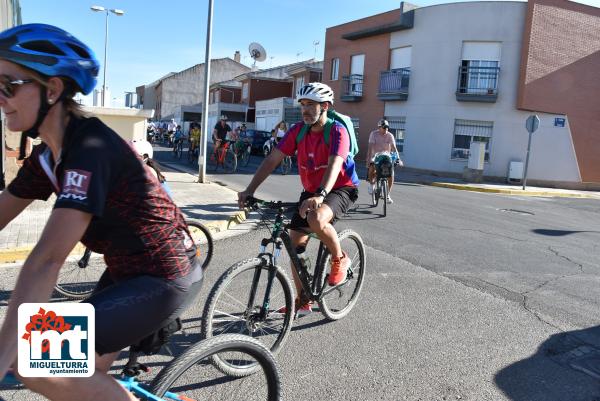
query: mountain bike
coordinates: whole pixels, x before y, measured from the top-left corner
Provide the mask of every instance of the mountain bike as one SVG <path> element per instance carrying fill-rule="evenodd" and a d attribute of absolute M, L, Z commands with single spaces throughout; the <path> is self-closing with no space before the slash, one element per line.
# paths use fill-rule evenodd
<path fill-rule="evenodd" d="M 215 400 L 238 401 L 256 400 L 277 401 L 281 400 L 281 387 L 277 364 L 274 358 L 267 348 L 258 341 L 244 335 L 224 335 L 201 341 L 189 347 L 180 355 L 167 364 L 149 384 L 136 380 L 140 374 L 150 372 L 150 368 L 137 361 L 142 354 L 151 355 L 157 353 L 173 333 L 181 328 L 181 321 L 178 319 L 136 345 L 130 347 L 128 360 L 117 380 L 123 387 L 142 400 L 151 401 L 174 401 Z M 209 358 L 216 356 L 240 367 L 250 364 L 255 367 L 254 372 L 260 370 L 261 374 L 243 378 L 225 377 L 208 362 Z M 10 372 L 0 383 L 0 393 L 22 390 L 17 389 L 22 383 Z"/>
<path fill-rule="evenodd" d="M 395 155 L 391 155 L 387 152 L 375 153 L 374 162 L 376 174 L 376 182 L 374 185 L 371 195 L 371 205 L 376 208 L 381 198 L 383 205 L 383 216 L 387 216 L 387 199 L 389 195 L 388 178 L 393 176 L 395 159 Z"/>
<path fill-rule="evenodd" d="M 55 289 L 58 293 L 70 299 L 77 300 L 84 299 L 91 295 L 99 279 L 106 268 L 102 255 L 94 254 L 89 248 L 85 248 L 83 255 L 80 257 L 69 257 L 65 262 L 59 273 Z M 206 269 L 212 259 L 213 249 L 213 238 L 208 228 L 202 224 L 194 221 L 186 220 L 186 223 L 197 248 L 197 255 L 203 269 Z"/>
<path fill-rule="evenodd" d="M 290 156 L 285 156 L 280 165 L 281 173 L 282 175 L 286 175 L 287 174 L 291 171 L 292 167 L 292 157 Z"/>
<path fill-rule="evenodd" d="M 193 163 L 198 161 L 199 146 L 200 145 L 196 143 L 194 147 L 190 141 L 190 143 L 187 154 L 188 156 L 188 161 L 189 163 Z"/>
<path fill-rule="evenodd" d="M 209 161 L 212 167 L 212 171 L 217 171 L 218 167 L 221 166 L 225 172 L 232 173 L 236 171 L 237 167 L 237 156 L 235 152 L 230 149 L 231 145 L 229 141 L 226 141 L 223 145 L 219 146 L 215 143 L 214 148 Z"/>
<path fill-rule="evenodd" d="M 203 339 L 227 333 L 247 334 L 261 340 L 275 354 L 280 350 L 290 332 L 294 313 L 294 291 L 291 283 L 280 264 L 281 248 L 285 248 L 291 260 L 292 267 L 297 272 L 302 284 L 302 297 L 318 303 L 320 311 L 328 320 L 337 320 L 346 316 L 356 304 L 364 282 L 366 263 L 365 248 L 361 238 L 354 230 L 347 229 L 338 233 L 341 246 L 351 259 L 346 280 L 336 286 L 329 286 L 327 282 L 330 253 L 318 239 L 312 248 L 305 251 L 316 258 L 314 270 L 301 262 L 292 244 L 289 232 L 289 216 L 298 210 L 299 203 L 269 202 L 250 197 L 245 206 L 261 214 L 261 222 L 270 228 L 271 235 L 261 241 L 258 257 L 239 261 L 223 273 L 211 290 L 204 309 L 202 328 Z M 240 369 L 215 355 L 212 361 L 218 369 L 227 374 L 241 374 Z M 316 238 L 315 234 L 307 232 L 311 238 Z"/>
<path fill-rule="evenodd" d="M 174 141 L 173 150 L 173 154 L 175 158 L 181 159 L 183 152 L 183 139 L 181 138 Z"/>

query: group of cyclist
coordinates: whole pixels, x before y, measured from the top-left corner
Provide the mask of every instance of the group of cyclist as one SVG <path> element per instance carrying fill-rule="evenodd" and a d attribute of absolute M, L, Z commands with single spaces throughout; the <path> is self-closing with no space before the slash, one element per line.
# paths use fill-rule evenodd
<path fill-rule="evenodd" d="M 95 87 L 100 66 L 91 49 L 66 31 L 46 24 L 24 24 L 0 33 L 0 102 L 9 130 L 22 132 L 21 144 L 25 144 L 28 137 L 42 140 L 25 159 L 25 146 L 21 146 L 22 165 L 17 176 L 0 195 L 0 229 L 4 228 L 35 199 L 46 200 L 54 193 L 56 198 L 53 210 L 38 242 L 21 268 L 0 333 L 0 379 L 15 364 L 17 345 L 17 307 L 24 302 L 46 302 L 50 299 L 61 265 L 79 241 L 94 252 L 103 254 L 107 267 L 92 295 L 85 301 L 94 305 L 96 326 L 96 372 L 89 378 L 19 378 L 27 387 L 51 400 L 70 400 L 75 393 L 79 400 L 136 400 L 106 373 L 121 350 L 156 331 L 182 313 L 202 284 L 203 272 L 196 260 L 195 248 L 182 213 L 161 185 L 160 178 L 127 142 L 97 118 L 86 116 L 74 98 L 78 92 L 88 95 Z M 359 181 L 350 148 L 350 136 L 342 123 L 328 120 L 327 111 L 333 108 L 334 94 L 330 87 L 321 83 L 309 83 L 299 89 L 297 96 L 303 119 L 286 130 L 284 126 L 277 127 L 283 132 L 274 150 L 263 161 L 245 190 L 237 194 L 240 208 L 286 156 L 297 154 L 298 169 L 303 190 L 299 198 L 299 207 L 291 221 L 291 236 L 294 247 L 305 246 L 308 240 L 307 229 L 315 233 L 332 254 L 328 285 L 334 286 L 344 281 L 351 261 L 340 245 L 333 223 L 357 200 Z M 397 151 L 387 132 L 388 123 L 380 122 L 379 133 L 369 140 L 369 157 L 389 143 L 389 151 Z M 303 298 L 301 284 L 293 269 L 297 293 L 296 310 L 310 312 L 312 305 Z M 214 140 L 224 142 L 231 128 L 222 117 L 213 130 Z M 330 126 L 329 142 L 325 142 L 323 133 L 326 125 Z M 306 125 L 302 139 L 297 136 Z"/>

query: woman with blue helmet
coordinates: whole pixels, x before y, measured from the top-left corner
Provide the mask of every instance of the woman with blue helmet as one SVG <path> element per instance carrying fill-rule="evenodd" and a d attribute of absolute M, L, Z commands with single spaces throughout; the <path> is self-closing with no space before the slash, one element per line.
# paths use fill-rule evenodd
<path fill-rule="evenodd" d="M 4 113 L 7 126 L 11 131 L 22 132 L 21 155 L 22 160 L 27 137 L 40 138 L 42 143 L 34 147 L 15 178 L 0 195 L 0 231 L 35 199 L 47 200 L 54 193 L 56 197 L 54 208 L 39 240 L 22 267 L 0 333 L 0 379 L 15 362 L 17 346 L 17 307 L 24 302 L 48 302 L 64 261 L 79 241 L 95 252 L 103 254 L 107 267 L 94 292 L 86 302 L 95 306 L 96 342 L 95 373 L 89 378 L 21 378 L 27 387 L 51 400 L 136 400 L 106 373 L 122 349 L 138 342 L 179 316 L 198 290 L 202 280 L 202 270 L 195 259 L 195 247 L 181 213 L 162 188 L 156 178 L 128 144 L 97 118 L 85 116 L 73 98 L 77 91 L 87 95 L 95 87 L 99 65 L 91 49 L 70 34 L 56 27 L 42 24 L 25 24 L 0 33 L 0 107 Z"/>

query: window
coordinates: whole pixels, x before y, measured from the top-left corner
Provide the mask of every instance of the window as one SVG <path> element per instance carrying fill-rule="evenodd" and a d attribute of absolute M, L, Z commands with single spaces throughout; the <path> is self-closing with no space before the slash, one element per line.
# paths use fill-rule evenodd
<path fill-rule="evenodd" d="M 247 99 L 248 97 L 248 82 L 244 82 L 242 88 L 242 97 L 243 99 Z"/>
<path fill-rule="evenodd" d="M 332 61 L 331 76 L 331 80 L 333 81 L 338 80 L 339 76 L 339 58 L 333 58 Z"/>
<path fill-rule="evenodd" d="M 299 76 L 301 77 L 297 77 L 295 81 L 295 92 L 298 92 L 304 85 L 304 76 Z"/>
<path fill-rule="evenodd" d="M 468 159 L 470 146 L 472 141 L 481 141 L 486 143 L 484 160 L 489 163 L 490 155 L 490 143 L 492 135 L 493 126 L 493 122 L 455 119 L 455 122 L 453 144 L 451 155 L 451 159 Z"/>
<path fill-rule="evenodd" d="M 406 117 L 386 117 L 386 120 L 388 120 L 389 126 L 389 130 L 394 136 L 396 140 L 396 146 L 399 153 L 403 153 L 404 142 L 405 136 L 405 131 Z"/>
<path fill-rule="evenodd" d="M 214 101 L 215 103 L 219 103 L 220 101 L 220 90 L 215 92 L 214 93 Z"/>
<path fill-rule="evenodd" d="M 353 122 L 353 126 L 355 133 L 355 134 L 358 138 L 359 134 L 359 130 L 360 126 L 359 118 L 351 118 L 352 124 Z"/>
<path fill-rule="evenodd" d="M 461 80 L 460 84 L 461 88 L 460 93 L 493 93 L 497 90 L 498 80 L 498 69 L 499 61 L 471 60 L 463 60 L 461 65 L 464 72 L 461 76 Z"/>
<path fill-rule="evenodd" d="M 463 42 L 459 93 L 495 94 L 497 90 L 501 47 L 501 42 Z"/>

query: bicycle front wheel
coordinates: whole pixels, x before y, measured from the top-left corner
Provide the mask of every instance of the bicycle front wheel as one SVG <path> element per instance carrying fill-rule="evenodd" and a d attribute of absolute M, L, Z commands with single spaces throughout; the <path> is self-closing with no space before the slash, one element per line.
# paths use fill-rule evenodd
<path fill-rule="evenodd" d="M 192 346 L 163 369 L 150 385 L 150 391 L 156 396 L 167 399 L 176 399 L 244 401 L 277 401 L 282 399 L 280 380 L 277 364 L 274 358 L 267 348 L 258 341 L 243 335 L 225 335 L 204 340 Z M 225 360 L 235 359 L 256 365 L 259 373 L 246 378 L 233 378 L 224 376 L 208 362 L 209 358 L 217 356 Z"/>
<path fill-rule="evenodd" d="M 242 150 L 241 157 L 241 164 L 244 168 L 245 167 L 249 164 L 251 149 L 251 148 L 252 147 L 248 146 L 246 148 Z"/>
<path fill-rule="evenodd" d="M 237 157 L 234 151 L 233 150 L 229 150 L 225 153 L 224 160 L 224 170 L 229 173 L 233 173 L 236 171 L 237 167 Z"/>
<path fill-rule="evenodd" d="M 293 290 L 289 280 L 281 268 L 273 267 L 276 271 L 272 284 L 270 294 L 266 301 L 267 309 L 263 311 L 270 267 L 260 258 L 254 258 L 239 262 L 228 269 L 220 278 L 212 289 L 205 306 L 203 314 L 202 331 L 203 339 L 230 333 L 249 335 L 258 339 L 269 348 L 271 352 L 277 353 L 285 341 L 290 332 L 294 313 Z M 253 373 L 258 367 L 254 365 L 244 365 L 215 356 L 212 361 L 218 369 L 227 374 L 234 376 L 244 376 Z"/>
<path fill-rule="evenodd" d="M 70 256 L 65 262 L 59 272 L 57 282 L 55 286 L 56 292 L 72 300 L 79 300 L 84 299 L 91 295 L 98 281 L 105 270 L 106 266 L 102 255 L 92 253 L 88 249 L 85 255 Z"/>
<path fill-rule="evenodd" d="M 285 175 L 289 173 L 291 169 L 291 158 L 288 156 L 287 156 L 282 160 L 281 165 L 281 171 L 282 175 Z"/>
<path fill-rule="evenodd" d="M 213 251 L 213 239 L 209 229 L 201 223 L 187 220 L 186 223 L 187 225 L 193 240 L 197 248 L 197 255 L 203 269 L 206 269 L 212 259 Z"/>
<path fill-rule="evenodd" d="M 318 303 L 322 314 L 327 318 L 331 320 L 338 320 L 346 316 L 351 310 L 355 306 L 364 283 L 366 263 L 366 258 L 364 245 L 361 237 L 354 231 L 348 229 L 339 233 L 338 236 L 342 250 L 346 252 L 351 261 L 346 280 L 334 287 L 329 287 L 325 281 L 325 273 L 320 279 L 322 292 L 322 296 Z M 325 266 L 329 266 L 330 254 L 325 249 L 324 259 Z"/>
<path fill-rule="evenodd" d="M 388 186 L 387 179 L 382 180 L 381 193 L 381 197 L 383 205 L 383 217 L 386 217 L 387 213 L 387 206 L 388 190 Z"/>

